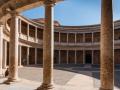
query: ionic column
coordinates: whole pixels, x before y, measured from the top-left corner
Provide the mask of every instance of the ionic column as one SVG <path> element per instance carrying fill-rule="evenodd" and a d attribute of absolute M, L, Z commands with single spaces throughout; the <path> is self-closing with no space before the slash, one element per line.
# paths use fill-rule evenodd
<path fill-rule="evenodd" d="M 3 26 L 4 25 L 0 24 L 0 76 L 2 73 L 2 67 L 3 55 Z"/>
<path fill-rule="evenodd" d="M 19 28 L 19 32 L 21 35 L 21 20 L 19 18 L 19 24 L 20 22 Z"/>
<path fill-rule="evenodd" d="M 13 82 L 17 80 L 18 80 L 18 44 L 19 46 L 18 37 L 19 36 L 18 29 L 18 22 L 17 13 L 14 11 L 11 12 L 11 16 L 10 31 L 10 39 L 9 46 L 10 44 L 9 51 L 9 75 L 8 80 L 9 82 Z"/>
<path fill-rule="evenodd" d="M 37 44 L 37 26 L 35 29 L 35 41 Z"/>
<path fill-rule="evenodd" d="M 29 40 L 29 23 L 27 26 L 27 40 Z"/>
<path fill-rule="evenodd" d="M 67 44 L 69 44 L 69 33 L 67 33 Z"/>
<path fill-rule="evenodd" d="M 114 41 L 113 28 L 113 17 L 112 4 L 112 0 L 102 0 L 102 12 L 101 27 L 101 48 L 100 46 L 101 54 L 101 73 L 100 71 L 101 85 L 100 90 L 114 90 L 114 48 L 113 50 L 114 46 L 114 42 L 113 39 Z"/>
<path fill-rule="evenodd" d="M 83 33 L 83 43 L 85 43 L 85 33 Z"/>
<path fill-rule="evenodd" d="M 75 45 L 77 42 L 77 33 L 75 33 Z"/>
<path fill-rule="evenodd" d="M 92 44 L 94 41 L 94 33 L 92 31 Z"/>
<path fill-rule="evenodd" d="M 51 90 L 53 87 L 53 68 L 54 52 L 54 25 L 53 21 L 54 23 L 53 16 L 53 8 L 54 4 L 53 0 L 46 0 L 44 1 L 45 7 L 45 29 L 43 35 L 43 81 L 42 85 L 36 90 Z"/>
<path fill-rule="evenodd" d="M 61 41 L 60 35 L 60 31 L 59 33 L 59 45 Z"/>

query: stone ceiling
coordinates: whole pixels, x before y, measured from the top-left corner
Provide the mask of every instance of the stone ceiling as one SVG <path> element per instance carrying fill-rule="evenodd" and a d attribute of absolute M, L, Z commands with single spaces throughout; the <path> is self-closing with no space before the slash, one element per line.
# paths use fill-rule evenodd
<path fill-rule="evenodd" d="M 20 13 L 21 12 L 22 12 L 26 10 L 30 9 L 43 5 L 43 1 L 45 0 L 0 0 L 0 18 L 1 18 L 6 14 L 7 14 L 6 10 L 15 10 Z M 56 0 L 56 2 L 60 1 L 64 1 L 62 0 Z"/>

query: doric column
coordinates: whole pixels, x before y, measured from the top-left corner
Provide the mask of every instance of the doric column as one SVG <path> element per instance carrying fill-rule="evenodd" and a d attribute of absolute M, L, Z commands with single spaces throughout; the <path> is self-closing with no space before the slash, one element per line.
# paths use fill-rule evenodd
<path fill-rule="evenodd" d="M 101 27 L 101 48 L 100 46 L 101 52 L 101 71 L 100 73 L 101 77 L 100 75 L 101 81 L 101 85 L 100 90 L 113 90 L 114 86 L 114 51 L 113 47 L 114 49 L 114 44 L 112 43 L 114 43 L 113 39 L 114 41 L 113 28 L 113 17 L 112 4 L 112 0 L 102 0 L 102 10 L 101 14 L 102 12 Z"/>
<path fill-rule="evenodd" d="M 35 29 L 35 41 L 37 44 L 37 26 Z"/>
<path fill-rule="evenodd" d="M 4 50 L 3 51 L 3 68 L 6 68 L 7 62 L 7 41 L 4 40 L 3 45 L 4 49 L 3 47 Z"/>
<path fill-rule="evenodd" d="M 83 50 L 83 64 L 85 64 L 85 50 Z"/>
<path fill-rule="evenodd" d="M 29 50 L 30 51 L 29 49 L 31 48 L 27 47 L 27 65 L 29 65 L 29 52 L 30 54 Z"/>
<path fill-rule="evenodd" d="M 92 50 L 92 64 L 94 64 L 94 50 Z"/>
<path fill-rule="evenodd" d="M 10 44 L 9 51 L 9 75 L 8 80 L 9 82 L 13 82 L 17 80 L 18 80 L 18 43 L 19 45 L 18 38 L 19 35 L 18 30 L 18 22 L 17 13 L 14 11 L 13 11 L 9 14 L 11 14 L 11 18 L 10 29 L 10 39 L 9 46 Z"/>
<path fill-rule="evenodd" d="M 0 74 L 2 74 L 2 67 L 3 55 L 3 26 L 4 25 L 0 24 Z"/>
<path fill-rule="evenodd" d="M 77 50 L 75 50 L 75 64 L 77 64 Z"/>
<path fill-rule="evenodd" d="M 21 46 L 19 44 L 19 60 L 18 65 L 21 66 Z"/>
<path fill-rule="evenodd" d="M 67 65 L 69 62 L 68 58 L 69 59 L 68 57 L 70 56 L 68 56 L 69 54 L 69 50 L 67 50 Z"/>
<path fill-rule="evenodd" d="M 61 55 L 60 57 L 61 53 L 59 49 L 59 65 L 61 62 Z"/>
<path fill-rule="evenodd" d="M 35 48 L 35 66 L 37 63 L 37 48 Z"/>
<path fill-rule="evenodd" d="M 42 85 L 36 90 L 49 90 L 53 88 L 53 68 L 54 52 L 54 27 L 53 12 L 53 8 L 54 4 L 53 0 L 46 0 L 44 1 L 45 7 L 45 29 L 43 35 L 43 81 Z"/>

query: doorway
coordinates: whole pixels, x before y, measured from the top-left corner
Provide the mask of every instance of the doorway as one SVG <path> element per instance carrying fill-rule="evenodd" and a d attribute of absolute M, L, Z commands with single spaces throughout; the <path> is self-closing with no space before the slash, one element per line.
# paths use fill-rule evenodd
<path fill-rule="evenodd" d="M 85 64 L 92 64 L 92 51 L 86 51 L 85 54 Z"/>

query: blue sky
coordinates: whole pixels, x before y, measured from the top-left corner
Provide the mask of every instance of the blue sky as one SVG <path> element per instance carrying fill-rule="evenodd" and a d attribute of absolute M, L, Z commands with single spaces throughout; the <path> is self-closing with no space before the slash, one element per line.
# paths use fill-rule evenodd
<path fill-rule="evenodd" d="M 64 1 L 59 3 L 55 5 L 54 10 L 54 16 L 55 20 L 59 21 L 61 25 L 67 25 L 71 26 L 86 25 L 96 24 L 100 23 L 101 13 L 101 0 L 66 0 Z M 44 7 L 42 6 L 37 8 L 36 8 L 23 12 L 22 15 L 28 18 L 34 19 L 37 18 L 44 18 Z M 113 0 L 113 6 L 114 16 L 114 20 L 116 20 L 120 19 L 120 0 Z"/>

